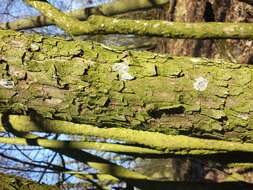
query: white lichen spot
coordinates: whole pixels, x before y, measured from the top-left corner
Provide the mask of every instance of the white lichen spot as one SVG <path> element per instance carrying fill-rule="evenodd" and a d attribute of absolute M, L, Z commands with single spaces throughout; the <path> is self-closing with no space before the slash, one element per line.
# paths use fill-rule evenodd
<path fill-rule="evenodd" d="M 114 63 L 112 67 L 112 69 L 113 71 L 121 73 L 128 72 L 129 66 L 128 67 L 127 63 L 123 62 L 117 62 L 119 63 Z"/>
<path fill-rule="evenodd" d="M 235 28 L 233 27 L 226 27 L 222 30 L 227 34 L 229 34 L 235 32 Z"/>
<path fill-rule="evenodd" d="M 139 23 L 141 22 L 138 20 L 134 22 Z"/>
<path fill-rule="evenodd" d="M 238 117 L 244 120 L 248 120 L 249 119 L 249 115 L 247 114 L 238 114 Z"/>
<path fill-rule="evenodd" d="M 190 59 L 193 63 L 197 63 L 200 62 L 201 59 L 199 58 L 192 58 Z"/>
<path fill-rule="evenodd" d="M 34 43 L 32 43 L 30 47 L 31 51 L 38 51 L 40 48 L 38 44 Z"/>
<path fill-rule="evenodd" d="M 105 25 L 106 24 L 101 24 L 102 29 Z"/>
<path fill-rule="evenodd" d="M 169 26 L 173 25 L 173 22 L 163 21 L 163 23 Z"/>
<path fill-rule="evenodd" d="M 157 23 L 153 25 L 154 28 L 158 28 L 160 25 L 161 24 Z"/>
<path fill-rule="evenodd" d="M 117 72 L 119 73 L 120 77 L 120 79 L 125 81 L 126 80 L 132 80 L 136 77 L 132 76 L 129 72 L 128 74 L 129 67 L 127 63 L 123 62 L 118 62 L 120 63 L 114 63 L 112 67 L 112 71 Z"/>
<path fill-rule="evenodd" d="M 147 23 L 142 24 L 145 26 L 146 26 L 149 24 Z"/>
<path fill-rule="evenodd" d="M 249 40 L 247 40 L 245 44 L 248 46 L 252 46 L 253 45 L 253 41 Z"/>
<path fill-rule="evenodd" d="M 65 25 L 65 27 L 69 28 L 68 29 L 72 26 L 67 22 Z"/>
<path fill-rule="evenodd" d="M 134 78 L 134 76 L 133 76 L 127 72 L 123 73 L 119 76 L 121 76 L 121 80 L 133 80 Z"/>
<path fill-rule="evenodd" d="M 224 92 L 225 97 L 226 96 L 230 94 L 229 93 L 226 89 Z"/>
<path fill-rule="evenodd" d="M 55 105 L 59 104 L 63 102 L 63 100 L 58 98 L 49 98 L 51 99 L 46 99 L 44 100 L 46 104 Z"/>
<path fill-rule="evenodd" d="M 120 21 L 116 19 L 112 19 L 114 20 L 111 22 L 116 23 L 118 23 Z"/>
<path fill-rule="evenodd" d="M 0 86 L 5 87 L 3 88 L 7 88 L 10 89 L 15 87 L 13 86 L 15 86 L 13 81 L 8 80 L 4 79 L 1 79 L 0 82 Z"/>
<path fill-rule="evenodd" d="M 214 62 L 218 64 L 223 64 L 227 62 L 223 59 L 216 58 L 215 57 Z M 239 64 L 238 63 L 238 65 L 239 65 Z"/>
<path fill-rule="evenodd" d="M 208 84 L 208 80 L 202 77 L 198 77 L 197 79 L 196 77 L 194 84 L 193 83 L 193 88 L 198 91 L 203 91 L 207 88 Z"/>
<path fill-rule="evenodd" d="M 57 74 L 53 74 L 52 76 L 52 80 L 53 79 L 57 80 L 59 78 Z"/>

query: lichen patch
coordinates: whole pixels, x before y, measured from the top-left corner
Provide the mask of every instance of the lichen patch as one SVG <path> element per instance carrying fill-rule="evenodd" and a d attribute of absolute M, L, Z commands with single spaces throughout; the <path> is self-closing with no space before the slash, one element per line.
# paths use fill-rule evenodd
<path fill-rule="evenodd" d="M 120 21 L 116 19 L 112 19 L 114 20 L 111 22 L 116 23 L 118 23 Z"/>
<path fill-rule="evenodd" d="M 113 71 L 123 73 L 124 72 L 128 72 L 129 66 L 124 62 L 120 62 L 118 63 L 114 63 L 112 67 L 112 69 Z"/>
<path fill-rule="evenodd" d="M 120 63 L 114 63 L 112 66 L 112 71 L 117 72 L 119 73 L 120 77 L 120 79 L 125 81 L 128 80 L 132 80 L 136 77 L 132 76 L 129 72 L 128 74 L 129 67 L 127 63 L 123 62 L 118 62 Z"/>
<path fill-rule="evenodd" d="M 238 117 L 244 120 L 248 120 L 249 119 L 249 115 L 247 114 L 238 114 Z"/>
<path fill-rule="evenodd" d="M 198 63 L 202 60 L 199 58 L 191 58 L 190 60 L 194 63 Z"/>
<path fill-rule="evenodd" d="M 34 51 L 38 51 L 40 48 L 38 44 L 34 43 L 32 43 L 30 47 L 30 50 L 34 52 Z"/>
<path fill-rule="evenodd" d="M 7 88 L 10 89 L 15 87 L 13 86 L 15 86 L 13 81 L 8 80 L 4 79 L 1 79 L 0 82 L 0 86 L 5 87 L 3 88 Z"/>
<path fill-rule="evenodd" d="M 161 24 L 157 23 L 153 25 L 154 28 L 158 28 L 160 25 Z"/>
<path fill-rule="evenodd" d="M 121 76 L 121 80 L 133 80 L 135 77 L 128 73 L 122 73 Z"/>
<path fill-rule="evenodd" d="M 194 83 L 193 84 L 193 88 L 198 91 L 202 91 L 206 90 L 206 89 L 208 85 L 208 80 L 202 77 L 197 77 L 199 78 L 196 78 Z"/>

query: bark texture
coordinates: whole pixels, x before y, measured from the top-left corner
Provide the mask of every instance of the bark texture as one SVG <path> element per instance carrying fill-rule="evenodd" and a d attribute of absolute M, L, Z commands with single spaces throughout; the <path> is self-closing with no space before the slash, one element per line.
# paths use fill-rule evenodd
<path fill-rule="evenodd" d="M 51 38 L 34 35 L 27 35 L 10 31 L 0 31 L 0 47 L 1 51 L 0 58 L 0 112 L 25 114 L 36 113 L 43 117 L 92 124 L 102 127 L 122 127 L 153 131 L 158 131 L 168 134 L 184 134 L 196 136 L 221 138 L 252 141 L 252 118 L 253 97 L 251 92 L 253 84 L 252 77 L 252 67 L 236 65 L 219 60 L 213 60 L 183 57 L 175 57 L 147 52 L 129 51 L 122 49 L 110 47 L 92 42 L 66 41 L 60 38 Z"/>
<path fill-rule="evenodd" d="M 1 173 L 0 176 L 0 181 L 1 181 L 0 185 L 0 189 L 3 190 L 17 190 L 15 189 L 24 190 L 59 190 L 61 189 L 55 186 L 51 186 L 39 184 L 21 177 L 14 176 L 8 175 Z"/>
<path fill-rule="evenodd" d="M 163 9 L 158 9 L 152 13 L 153 18 L 161 19 L 165 20 L 181 22 L 209 22 L 213 21 L 220 22 L 239 22 L 253 23 L 253 6 L 240 1 L 234 0 L 202 0 L 198 1 L 190 0 L 181 0 L 176 2 L 175 6 L 172 8 L 167 6 Z M 163 39 L 159 39 L 158 42 L 157 51 L 165 53 L 169 53 L 175 55 L 199 56 L 203 56 L 211 58 L 221 58 L 229 60 L 234 62 L 245 63 L 253 63 L 253 50 L 252 41 L 246 40 L 185 40 Z"/>

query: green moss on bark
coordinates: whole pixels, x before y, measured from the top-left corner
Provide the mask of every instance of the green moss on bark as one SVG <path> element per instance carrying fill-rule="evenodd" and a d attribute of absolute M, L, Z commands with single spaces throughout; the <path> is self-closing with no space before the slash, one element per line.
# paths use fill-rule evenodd
<path fill-rule="evenodd" d="M 53 23 L 71 35 L 98 34 L 130 34 L 152 36 L 157 36 L 173 38 L 182 38 L 205 39 L 225 39 L 229 38 L 234 39 L 253 39 L 253 28 L 252 24 L 248 23 L 224 23 L 220 22 L 196 23 L 178 23 L 156 20 L 142 20 L 120 19 L 113 18 L 102 16 L 90 16 L 86 21 L 82 22 L 75 18 L 68 16 L 46 2 L 30 0 L 27 0 L 26 2 L 41 12 L 45 16 L 50 19 L 52 19 Z"/>
<path fill-rule="evenodd" d="M 0 176 L 1 183 L 0 184 L 0 189 L 7 190 L 12 190 L 16 189 L 23 190 L 35 190 L 33 189 L 40 190 L 60 190 L 60 188 L 53 186 L 43 185 L 21 177 L 13 176 L 1 173 Z"/>
<path fill-rule="evenodd" d="M 34 112 L 46 118 L 59 119 L 81 123 L 93 124 L 102 127 L 122 127 L 162 132 L 168 134 L 186 134 L 239 140 L 246 139 L 251 142 L 252 114 L 252 67 L 236 65 L 219 60 L 212 60 L 199 58 L 175 57 L 147 52 L 127 51 L 123 49 L 116 49 L 92 42 L 68 41 L 58 38 L 41 37 L 37 35 L 26 35 L 9 31 L 0 31 L 1 47 L 0 60 L 1 64 L 0 99 L 0 111 L 4 112 L 28 114 Z M 36 46 L 31 47 L 36 42 Z"/>

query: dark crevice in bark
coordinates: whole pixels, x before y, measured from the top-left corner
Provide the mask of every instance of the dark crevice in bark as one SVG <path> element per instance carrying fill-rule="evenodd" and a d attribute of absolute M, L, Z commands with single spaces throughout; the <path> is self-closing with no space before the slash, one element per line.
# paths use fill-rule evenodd
<path fill-rule="evenodd" d="M 207 2 L 205 8 L 205 9 L 203 17 L 206 23 L 207 22 L 213 22 L 215 21 L 215 17 L 212 5 L 210 2 Z"/>
<path fill-rule="evenodd" d="M 212 52 L 212 48 L 213 40 L 210 40 L 210 43 L 204 43 L 207 41 L 203 40 L 198 40 L 195 47 L 194 46 L 193 55 L 195 57 L 200 57 L 202 53 L 201 50 L 203 48 L 206 46 L 210 46 L 207 49 L 206 56 L 208 57 L 210 56 Z M 208 1 L 209 2 L 206 2 L 205 8 L 203 16 L 204 21 L 207 22 L 215 22 L 215 16 L 212 4 Z"/>
<path fill-rule="evenodd" d="M 179 114 L 183 114 L 185 110 L 186 109 L 182 106 L 178 106 L 180 107 L 165 109 L 153 110 L 149 112 L 149 114 L 152 118 L 156 119 L 160 118 L 164 115 L 170 115 Z"/>

